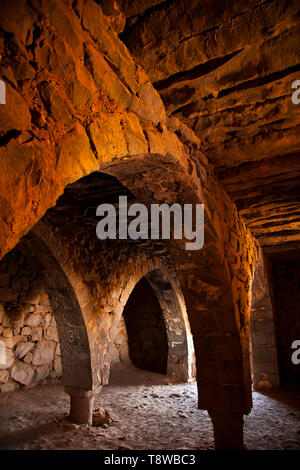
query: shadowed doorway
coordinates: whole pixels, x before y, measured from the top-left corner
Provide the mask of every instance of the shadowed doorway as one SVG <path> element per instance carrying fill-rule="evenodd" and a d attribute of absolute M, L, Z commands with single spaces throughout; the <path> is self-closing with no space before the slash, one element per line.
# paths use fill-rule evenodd
<path fill-rule="evenodd" d="M 160 305 L 152 288 L 148 281 L 143 277 L 136 285 L 131 294 L 124 309 L 124 315 L 128 338 L 129 353 L 132 363 L 140 369 L 163 374 L 167 374 L 168 352 L 168 341 L 165 323 Z"/>

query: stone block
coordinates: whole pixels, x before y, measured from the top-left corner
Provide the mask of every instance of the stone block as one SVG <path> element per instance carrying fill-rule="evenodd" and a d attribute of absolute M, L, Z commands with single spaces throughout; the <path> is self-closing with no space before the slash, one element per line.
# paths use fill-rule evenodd
<path fill-rule="evenodd" d="M 117 74 L 112 70 L 107 62 L 101 53 L 91 46 L 86 46 L 86 53 L 89 59 L 89 63 L 88 68 L 92 74 L 96 84 L 99 88 L 111 96 L 114 100 L 122 105 L 125 110 L 130 107 L 132 100 L 132 95 L 126 86 L 122 82 L 119 78 Z"/>
<path fill-rule="evenodd" d="M 11 350 L 6 348 L 6 345 L 4 341 L 0 340 L 0 370 L 8 369 L 9 368 L 13 365 L 14 359 L 14 358 L 13 354 Z"/>
<path fill-rule="evenodd" d="M 49 364 L 45 364 L 38 367 L 37 367 L 36 371 L 35 380 L 38 382 L 43 380 L 48 376 L 50 371 L 50 368 Z"/>
<path fill-rule="evenodd" d="M 8 305 L 6 312 L 6 313 L 3 318 L 3 326 L 6 327 L 16 328 L 23 327 L 24 321 L 24 317 L 25 313 L 24 308 L 22 305 L 12 302 L 12 303 Z"/>
<path fill-rule="evenodd" d="M 0 370 L 0 382 L 3 383 L 7 383 L 9 376 L 9 372 L 6 370 Z"/>
<path fill-rule="evenodd" d="M 22 342 L 18 344 L 15 351 L 15 355 L 18 359 L 22 359 L 23 358 L 34 348 L 35 344 L 32 342 Z"/>
<path fill-rule="evenodd" d="M 48 296 L 46 292 L 41 292 L 39 301 L 39 305 L 41 306 L 45 306 L 50 307 L 49 297 Z"/>
<path fill-rule="evenodd" d="M 52 361 L 54 357 L 54 352 L 56 347 L 56 343 L 52 341 L 48 341 L 44 339 L 38 343 L 35 348 L 33 353 L 32 364 L 35 365 L 41 365 L 46 364 Z"/>
<path fill-rule="evenodd" d="M 33 305 L 38 303 L 39 301 L 40 296 L 40 292 L 32 291 L 27 291 L 29 292 L 24 292 L 21 296 L 20 302 L 25 303 L 31 304 Z"/>
<path fill-rule="evenodd" d="M 25 316 L 28 313 L 36 311 L 35 310 L 35 305 L 27 303 L 28 304 L 25 304 L 24 308 L 25 312 Z"/>
<path fill-rule="evenodd" d="M 15 382 L 10 381 L 10 382 L 4 384 L 0 386 L 0 389 L 2 393 L 13 391 L 19 388 L 19 385 Z"/>
<path fill-rule="evenodd" d="M 62 367 L 61 360 L 60 356 L 56 356 L 54 360 L 54 369 L 56 373 L 57 378 L 62 376 Z"/>
<path fill-rule="evenodd" d="M 49 327 L 51 323 L 52 319 L 52 317 L 51 313 L 45 313 L 47 314 L 43 316 L 42 322 L 42 326 L 44 329 Z"/>
<path fill-rule="evenodd" d="M 36 327 L 31 329 L 31 340 L 34 341 L 40 341 L 42 339 L 43 333 L 43 329 L 40 327 Z"/>
<path fill-rule="evenodd" d="M 23 360 L 26 363 L 31 364 L 32 362 L 32 358 L 33 356 L 31 352 L 30 352 L 27 354 L 26 355 Z"/>
<path fill-rule="evenodd" d="M 26 326 L 35 327 L 36 327 L 40 325 L 42 320 L 42 316 L 38 313 L 33 313 L 31 314 L 26 314 L 25 320 L 24 323 Z"/>
<path fill-rule="evenodd" d="M 22 327 L 21 333 L 23 336 L 27 336 L 31 335 L 31 331 L 32 331 L 30 327 L 24 327 L 23 329 Z"/>
<path fill-rule="evenodd" d="M 58 342 L 59 341 L 57 329 L 55 326 L 49 326 L 45 331 L 44 335 L 45 339 L 54 341 Z"/>
<path fill-rule="evenodd" d="M 12 349 L 21 341 L 24 341 L 24 336 L 19 335 L 8 338 L 3 338 L 3 342 L 4 342 L 7 348 Z"/>
<path fill-rule="evenodd" d="M 37 306 L 36 304 L 36 312 L 41 313 L 39 314 L 44 314 L 49 312 L 50 310 L 50 306 L 48 305 L 41 305 L 40 302 Z"/>
<path fill-rule="evenodd" d="M 3 331 L 3 335 L 5 338 L 9 338 L 13 337 L 13 332 L 12 328 L 4 328 Z"/>
<path fill-rule="evenodd" d="M 11 376 L 15 381 L 20 383 L 24 385 L 28 385 L 32 382 L 34 375 L 34 370 L 32 366 L 28 364 L 19 361 L 15 361 L 11 371 Z"/>

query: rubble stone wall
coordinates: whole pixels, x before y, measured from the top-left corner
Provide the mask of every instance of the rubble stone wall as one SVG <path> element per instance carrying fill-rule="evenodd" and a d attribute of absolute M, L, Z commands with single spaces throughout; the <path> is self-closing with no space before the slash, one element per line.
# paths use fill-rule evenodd
<path fill-rule="evenodd" d="M 251 333 L 251 358 L 253 387 L 257 390 L 261 390 L 279 387 L 279 377 L 277 343 L 275 332 L 275 320 L 273 300 L 273 295 L 270 276 L 270 267 L 268 261 L 261 251 L 258 261 L 257 259 L 252 287 L 251 310 L 251 319 L 250 323 Z"/>
<path fill-rule="evenodd" d="M 128 338 L 125 321 L 123 315 L 120 319 L 115 337 L 111 349 L 111 370 L 112 370 L 121 366 L 125 366 L 131 363 L 129 355 L 128 342 Z"/>
<path fill-rule="evenodd" d="M 0 264 L 0 389 L 2 393 L 26 386 L 32 386 L 46 379 L 55 380 L 59 379 L 62 374 L 61 356 L 56 322 L 50 305 L 48 296 L 32 268 L 21 255 L 16 253 L 9 253 Z"/>
<path fill-rule="evenodd" d="M 50 266 L 43 271 L 39 265 L 39 249 L 27 240 L 27 246 L 24 240 L 0 262 L 0 271 L 1 335 L 3 358 L 1 365 L 2 391 L 8 391 L 19 386 L 31 386 L 47 378 L 55 379 L 61 377 L 62 373 L 58 332 L 62 335 L 63 343 L 62 349 L 66 386 L 70 380 L 81 380 L 88 385 L 86 379 L 87 369 L 80 370 L 77 354 L 80 336 L 76 339 L 78 333 L 74 330 L 75 339 L 74 346 L 66 336 L 65 329 L 70 330 L 70 324 L 59 321 L 58 330 L 47 293 L 48 287 L 46 280 L 48 276 L 57 283 L 54 288 L 59 287 L 59 279 L 51 270 Z M 92 318 L 87 329 L 90 339 L 91 353 L 102 358 L 93 364 L 95 377 L 101 377 L 102 383 L 108 383 L 110 367 L 116 367 L 130 363 L 128 348 L 128 337 L 123 315 L 124 308 L 131 292 L 143 275 L 159 266 L 159 260 L 156 264 L 146 257 L 125 246 L 120 251 L 120 246 L 102 251 L 103 245 L 99 244 L 98 250 L 92 252 L 87 249 L 78 252 L 77 258 L 74 250 L 65 269 L 74 283 L 76 274 L 71 275 L 71 271 L 76 265 L 81 285 L 83 280 L 87 289 L 83 301 L 93 304 L 98 310 L 97 317 Z M 175 306 L 169 305 L 170 309 L 164 324 L 165 330 L 172 329 L 177 337 L 178 345 L 169 342 L 168 356 L 171 366 L 167 371 L 180 381 L 195 377 L 194 356 L 191 345 L 187 346 L 187 335 L 192 342 L 182 296 L 177 287 L 181 303 L 180 310 Z M 55 312 L 66 310 L 67 301 L 56 295 Z M 62 229 L 62 241 L 66 250 L 68 232 Z M 93 261 L 93 272 L 87 260 Z M 83 226 L 82 235 L 87 236 Z M 95 327 L 95 322 L 99 324 L 100 328 Z M 177 348 L 181 343 L 183 350 Z M 69 242 L 69 250 L 73 249 Z M 74 265 L 69 262 L 72 258 Z"/>

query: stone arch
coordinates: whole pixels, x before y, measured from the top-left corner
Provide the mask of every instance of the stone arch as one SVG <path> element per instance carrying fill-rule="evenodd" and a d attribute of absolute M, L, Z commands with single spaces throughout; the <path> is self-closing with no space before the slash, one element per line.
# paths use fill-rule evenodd
<path fill-rule="evenodd" d="M 185 382 L 194 378 L 194 372 L 193 368 L 194 362 L 193 358 L 194 354 L 192 338 L 188 319 L 186 313 L 183 299 L 179 300 L 180 294 L 170 279 L 167 272 L 157 265 L 154 268 L 151 266 L 145 268 L 143 273 L 138 273 L 134 275 L 127 287 L 123 292 L 122 297 L 122 315 L 128 301 L 134 290 L 143 279 L 147 281 L 152 289 L 158 302 L 163 317 L 167 339 L 167 363 L 166 372 L 175 382 Z M 117 323 L 121 320 L 119 315 L 113 328 L 116 332 Z"/>
<path fill-rule="evenodd" d="M 117 162 L 101 167 L 100 171 L 115 178 L 138 200 L 146 205 L 165 202 L 169 203 L 190 204 L 205 203 L 205 243 L 202 252 L 189 252 L 185 250 L 185 240 L 166 240 L 164 254 L 169 253 L 177 274 L 185 300 L 195 348 L 199 407 L 208 410 L 213 419 L 217 447 L 242 447 L 242 415 L 249 412 L 251 408 L 251 397 L 249 355 L 249 279 L 251 275 L 251 266 L 255 256 L 252 250 L 252 240 L 238 216 L 228 197 L 212 177 L 208 178 L 210 168 L 199 168 L 191 163 L 186 167 L 186 159 L 180 162 L 169 155 L 168 159 L 156 154 L 155 171 L 153 167 L 153 154 L 139 156 L 122 162 Z M 106 338 L 107 325 L 112 325 L 112 319 L 108 319 L 101 307 L 95 307 L 97 300 L 95 296 L 91 310 L 89 304 L 84 305 L 84 299 L 81 303 L 82 310 L 89 316 L 89 337 L 92 342 L 92 350 L 95 354 L 92 366 L 93 378 L 97 375 L 98 364 L 101 360 L 102 353 L 109 354 L 109 342 Z M 84 196 L 85 183 L 82 179 L 74 183 L 79 199 Z M 61 246 L 60 253 L 72 260 L 72 247 Z M 235 430 L 230 436 L 224 433 L 224 422 Z M 100 379 L 100 384 L 105 384 L 107 369 Z M 91 403 L 88 396 L 79 397 L 86 399 L 88 409 Z M 120 313 L 120 307 L 111 318 L 116 319 Z M 125 295 L 116 293 L 120 300 L 124 301 Z M 55 219 L 55 229 L 59 231 L 58 219 Z M 84 177 L 91 180 L 97 172 Z M 97 287 L 97 282 L 92 281 L 92 290 Z M 57 204 L 54 208 L 57 214 L 60 209 Z M 143 265 L 140 270 L 144 275 L 146 270 Z M 113 336 L 114 329 L 109 327 L 110 335 Z M 90 193 L 94 197 L 97 193 Z M 91 203 L 89 197 L 86 202 Z M 84 209 L 81 214 L 86 215 Z"/>
<path fill-rule="evenodd" d="M 245 229 L 227 199 L 214 180 L 203 190 L 204 185 L 191 166 L 192 175 L 188 176 L 188 171 L 170 157 L 167 163 L 157 157 L 155 173 L 148 157 L 142 156 L 137 159 L 131 158 L 129 162 L 117 163 L 103 169 L 103 172 L 113 176 L 139 200 L 147 205 L 152 202 L 185 203 L 204 203 L 206 207 L 205 245 L 200 253 L 186 252 L 183 239 L 166 241 L 167 251 L 170 255 L 186 302 L 188 315 L 194 342 L 196 359 L 199 407 L 208 410 L 212 417 L 215 428 L 216 442 L 226 447 L 242 447 L 242 414 L 250 412 L 251 404 L 250 374 L 248 364 L 248 296 L 247 284 L 250 271 L 250 264 L 235 264 L 236 250 L 241 252 L 241 245 L 233 241 L 238 237 L 234 234 L 238 230 L 240 236 Z M 93 352 L 107 340 L 103 337 L 106 318 L 99 307 L 97 319 L 91 318 L 89 329 Z M 233 427 L 234 431 L 228 440 L 224 433 L 224 422 Z M 245 236 L 242 248 L 246 251 L 251 249 L 251 239 Z M 126 301 L 126 295 L 122 292 L 116 296 L 120 299 L 119 306 Z M 147 273 L 146 263 L 139 267 L 140 276 Z M 80 399 L 86 399 L 88 410 L 91 404 L 90 396 L 80 395 Z M 84 181 L 77 181 L 80 196 L 84 188 Z M 225 221 L 220 214 L 229 212 L 233 218 Z M 65 257 L 71 256 L 71 250 L 59 248 Z M 98 363 L 95 359 L 91 367 L 94 375 Z M 114 320 L 121 314 L 120 308 L 115 311 Z M 169 180 L 165 184 L 165 175 L 164 171 L 168 171 Z M 131 278 L 127 284 L 134 286 L 135 282 Z M 229 242 L 231 231 L 235 238 Z M 84 312 L 84 300 L 80 305 Z M 209 194 L 214 194 L 214 198 L 208 198 Z M 167 183 L 167 191 L 162 190 Z M 154 269 L 153 261 L 149 265 Z M 110 328 L 112 337 L 114 328 Z M 95 309 L 89 315 L 94 315 Z M 228 204 L 228 208 L 221 205 Z M 238 267 L 240 271 L 237 277 Z"/>
<path fill-rule="evenodd" d="M 190 329 L 187 317 L 184 317 L 178 298 L 167 276 L 161 270 L 155 269 L 144 276 L 152 287 L 155 293 L 161 308 L 166 326 L 168 345 L 168 351 L 167 374 L 173 376 L 176 380 L 185 382 L 192 378 L 192 373 L 191 369 L 192 361 L 190 348 L 192 343 L 188 340 Z"/>
<path fill-rule="evenodd" d="M 73 288 L 84 319 L 88 334 L 91 359 L 92 379 L 92 389 L 107 383 L 109 375 L 110 351 L 118 323 L 129 296 L 138 281 L 144 276 L 148 277 L 164 313 L 168 326 L 169 350 L 175 350 L 175 342 L 179 343 L 177 348 L 181 347 L 182 354 L 176 354 L 177 364 L 170 364 L 176 357 L 169 356 L 168 372 L 173 375 L 174 380 L 185 381 L 195 376 L 195 365 L 193 343 L 184 300 L 178 281 L 176 282 L 174 269 L 170 260 L 164 265 L 152 249 L 152 241 L 146 247 L 137 241 L 132 245 L 135 252 L 135 265 L 128 271 L 125 257 L 118 266 L 120 279 L 106 290 L 107 278 L 99 277 L 99 258 L 105 257 L 108 252 L 118 252 L 125 245 L 130 245 L 125 240 L 120 243 L 113 243 L 107 246 L 99 241 L 98 246 L 99 251 L 89 252 L 92 262 L 90 267 L 84 261 L 79 268 L 75 264 L 79 258 L 86 260 L 86 251 L 74 256 L 74 249 L 79 249 L 70 243 L 68 236 L 76 235 L 75 228 L 72 234 L 68 228 L 62 239 L 59 230 L 63 231 L 70 212 L 71 221 L 76 221 L 78 225 L 91 230 L 87 235 L 97 241 L 95 230 L 97 220 L 95 214 L 97 205 L 103 201 L 116 203 L 120 194 L 128 196 L 129 202 L 135 200 L 129 189 L 116 178 L 102 172 L 93 172 L 66 187 L 64 194 L 59 198 L 55 207 L 49 210 L 30 232 L 34 236 L 42 241 L 62 268 Z M 171 331 L 171 315 L 167 312 L 171 307 L 178 324 L 177 336 L 180 332 L 180 342 Z M 163 294 L 159 292 L 159 284 L 166 286 L 168 281 L 169 289 Z M 163 258 L 168 258 L 166 247 Z M 168 280 L 172 272 L 172 281 Z M 148 253 L 144 257 L 141 253 Z M 93 268 L 94 274 L 90 273 Z"/>
<path fill-rule="evenodd" d="M 197 252 L 185 251 L 185 240 L 165 240 L 177 274 L 185 300 L 195 348 L 198 392 L 198 407 L 209 411 L 214 427 L 216 448 L 243 448 L 243 415 L 250 412 L 252 404 L 249 349 L 250 297 L 251 277 L 253 273 L 253 265 L 257 255 L 255 242 L 239 216 L 229 197 L 212 176 L 204 158 L 200 163 L 190 159 L 188 166 L 183 156 L 180 162 L 170 155 L 163 162 L 160 155 L 155 155 L 155 166 L 150 156 L 144 155 L 125 162 L 117 162 L 102 166 L 101 170 L 116 177 L 142 202 L 149 206 L 152 203 L 205 204 L 204 248 Z M 232 428 L 232 433 L 224 432 L 228 427 Z"/>
<path fill-rule="evenodd" d="M 189 252 L 185 250 L 185 240 L 165 240 L 166 253 L 170 255 L 178 277 L 185 300 L 195 348 L 199 407 L 208 410 L 212 417 L 215 428 L 216 442 L 226 447 L 242 447 L 242 415 L 249 412 L 251 408 L 251 397 L 248 340 L 249 342 L 249 280 L 253 255 L 251 251 L 251 239 L 226 195 L 213 179 L 202 181 L 200 177 L 201 171 L 192 165 L 185 169 L 185 162 L 180 163 L 169 156 L 167 161 L 156 155 L 155 172 L 149 156 L 143 155 L 125 162 L 117 162 L 101 168 L 102 172 L 114 177 L 120 183 L 138 200 L 148 205 L 154 203 L 205 203 L 205 242 L 203 250 L 199 252 Z M 109 319 L 102 308 L 94 308 L 98 301 L 95 296 L 91 310 L 89 303 L 85 306 L 90 312 L 89 332 L 93 352 L 98 350 L 99 354 L 95 353 L 92 368 L 93 376 L 96 376 L 96 369 L 101 361 L 101 352 L 109 350 L 109 340 L 105 336 L 106 330 L 113 338 L 115 321 L 122 312 L 122 306 L 129 294 L 128 286 L 135 286 L 134 275 L 130 280 L 126 279 L 120 293 L 115 291 L 117 302 L 111 307 L 115 314 Z M 76 203 L 84 198 L 85 180 L 81 179 L 71 186 L 77 191 Z M 148 272 L 146 259 L 141 257 L 142 264 L 135 270 L 140 272 L 139 276 L 144 275 Z M 224 421 L 234 429 L 228 442 L 228 434 L 224 435 Z M 72 257 L 72 246 L 68 252 L 66 245 L 61 251 L 65 257 Z M 88 181 L 93 183 L 93 174 L 85 177 Z M 61 209 L 58 202 L 55 208 L 56 212 Z M 243 245 L 238 241 L 238 237 L 243 237 Z M 105 373 L 99 383 L 105 383 Z M 169 180 L 164 179 L 167 170 Z M 84 299 L 80 304 L 84 311 Z M 54 225 L 59 229 L 57 218 Z M 92 200 L 88 198 L 86 202 L 91 204 Z M 155 263 L 150 263 L 152 271 Z M 223 213 L 228 217 L 224 221 Z M 97 288 L 97 282 L 92 285 Z"/>
<path fill-rule="evenodd" d="M 14 252 L 19 253 L 26 257 L 30 265 L 36 272 L 38 277 L 39 285 L 35 285 L 36 292 L 43 287 L 48 295 L 52 311 L 56 320 L 62 361 L 62 379 L 65 387 L 78 388 L 89 390 L 93 387 L 93 383 L 91 369 L 91 363 L 89 343 L 87 331 L 83 315 L 74 290 L 63 270 L 45 244 L 32 230 L 30 233 L 23 237 L 16 247 L 3 258 L 3 262 Z"/>
<path fill-rule="evenodd" d="M 68 184 L 87 174 L 100 169 L 107 163 L 107 172 L 111 171 L 143 201 L 202 203 L 206 204 L 206 221 L 205 246 L 200 255 L 185 252 L 184 243 L 170 243 L 169 248 L 186 301 L 196 350 L 199 393 L 199 406 L 210 411 L 219 430 L 219 420 L 228 423 L 231 419 L 241 431 L 242 414 L 251 410 L 251 395 L 248 345 L 249 341 L 250 293 L 249 278 L 253 260 L 252 241 L 228 196 L 220 190 L 206 159 L 200 152 L 200 142 L 190 129 L 173 118 L 168 119 L 162 102 L 145 75 L 136 65 L 123 44 L 117 41 L 109 22 L 105 20 L 96 2 L 88 1 L 83 9 L 83 23 L 79 21 L 75 11 L 58 2 L 65 22 L 74 24 L 76 54 L 74 54 L 74 35 L 66 32 L 56 20 L 57 15 L 50 15 L 50 30 L 47 23 L 47 34 L 54 28 L 61 34 L 66 45 L 63 55 L 57 54 L 59 67 L 64 72 L 64 64 L 69 61 L 77 75 L 66 73 L 58 76 L 56 66 L 50 72 L 46 94 L 52 97 L 47 107 L 52 108 L 59 97 L 65 105 L 64 121 L 58 120 L 46 109 L 39 95 L 40 81 L 36 87 L 36 79 L 45 68 L 44 53 L 37 54 L 36 73 L 32 79 L 34 93 L 24 103 L 19 138 L 13 138 L 2 148 L 1 195 L 2 216 L 0 229 L 1 245 L 1 256 L 15 245 L 21 236 L 31 228 L 56 201 Z M 124 96 L 123 83 L 118 78 L 114 68 L 106 67 L 100 93 L 95 93 L 99 88 L 94 79 L 98 74 L 97 69 L 91 62 L 100 65 L 107 56 L 110 63 L 120 62 L 121 76 L 130 76 L 130 86 Z M 89 67 L 81 60 L 85 37 L 95 49 L 96 61 L 89 61 Z M 32 124 L 29 110 L 37 107 L 50 125 L 40 128 Z M 37 16 L 49 17 L 44 4 L 37 9 L 30 9 L 29 27 L 32 32 Z M 237 432 L 237 439 L 232 438 L 236 433 L 227 433 L 221 443 L 226 447 L 233 445 L 241 446 L 241 432 Z M 19 128 L 18 113 L 12 117 L 4 118 L 8 123 L 7 131 Z M 20 95 L 14 93 L 12 97 L 13 106 L 19 106 Z M 60 97 L 60 90 L 68 90 L 68 99 Z M 20 38 L 19 30 L 12 21 L 14 34 Z M 86 97 L 84 105 L 77 100 L 82 93 Z M 74 93 L 74 79 L 81 93 Z M 30 68 L 30 60 L 25 58 L 25 67 Z M 90 327 L 98 330 L 100 321 Z M 6 9 L 9 19 L 14 12 Z M 28 130 L 34 134 L 28 139 Z M 4 24 L 4 31 L 10 32 Z M 93 74 L 87 69 L 93 67 Z M 31 85 L 26 81 L 25 88 Z"/>

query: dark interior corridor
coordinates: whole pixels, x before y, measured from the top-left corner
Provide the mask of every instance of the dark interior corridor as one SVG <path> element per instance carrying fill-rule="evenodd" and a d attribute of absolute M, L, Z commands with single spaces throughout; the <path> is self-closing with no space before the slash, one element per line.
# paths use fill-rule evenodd
<path fill-rule="evenodd" d="M 167 370 L 168 350 L 167 334 L 164 320 L 160 305 L 151 286 L 146 279 L 142 278 L 135 287 L 128 300 L 124 310 L 124 315 L 128 337 L 129 354 L 132 362 L 135 366 L 141 369 L 162 374 L 166 374 Z"/>
<path fill-rule="evenodd" d="M 275 319 L 275 326 L 278 352 L 280 379 L 281 385 L 288 385 L 294 383 L 300 384 L 300 364 L 294 364 L 292 361 L 292 355 L 294 351 L 292 347 L 294 340 L 300 338 L 300 318 L 299 314 L 300 310 L 300 251 L 295 251 L 292 253 L 283 253 L 273 257 L 272 262 L 273 291 L 274 295 Z"/>

